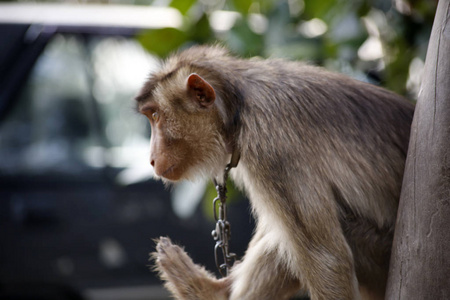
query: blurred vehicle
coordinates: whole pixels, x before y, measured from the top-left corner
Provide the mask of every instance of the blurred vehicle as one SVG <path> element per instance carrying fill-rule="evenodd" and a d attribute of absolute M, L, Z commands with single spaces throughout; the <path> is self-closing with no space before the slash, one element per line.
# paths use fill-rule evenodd
<path fill-rule="evenodd" d="M 167 8 L 89 5 L 21 4 L 2 3 L 0 7 L 0 287 L 0 299 L 57 299 L 126 300 L 141 299 L 168 299 L 156 275 L 149 269 L 148 255 L 154 248 L 153 238 L 166 235 L 185 246 L 195 261 L 214 271 L 213 241 L 210 235 L 214 222 L 203 213 L 199 201 L 204 191 L 204 184 L 174 187 L 172 193 L 159 182 L 153 180 L 148 158 L 150 129 L 147 120 L 135 112 L 133 98 L 147 75 L 157 64 L 156 59 L 144 50 L 134 37 L 143 29 L 181 26 L 182 18 L 177 11 Z M 232 250 L 242 255 L 252 230 L 252 223 L 245 200 L 230 206 L 230 220 L 234 230 Z"/>

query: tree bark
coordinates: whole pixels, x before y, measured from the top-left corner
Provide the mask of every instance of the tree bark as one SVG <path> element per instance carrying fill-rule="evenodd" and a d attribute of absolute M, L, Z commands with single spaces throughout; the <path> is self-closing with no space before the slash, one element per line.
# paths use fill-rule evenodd
<path fill-rule="evenodd" d="M 411 130 L 411 135 L 393 245 L 386 299 L 443 299 L 450 300 L 450 0 L 440 0 L 438 6 L 429 43 L 422 83 Z"/>

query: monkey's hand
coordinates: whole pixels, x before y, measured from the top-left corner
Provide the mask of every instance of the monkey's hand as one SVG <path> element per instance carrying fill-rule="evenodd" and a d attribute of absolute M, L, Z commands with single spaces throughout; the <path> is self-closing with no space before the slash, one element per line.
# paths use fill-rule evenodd
<path fill-rule="evenodd" d="M 219 280 L 201 266 L 194 264 L 192 260 L 182 248 L 173 244 L 169 238 L 162 237 L 157 241 L 156 252 L 150 254 L 155 262 L 155 268 L 159 273 L 160 278 L 165 281 L 165 285 L 168 290 L 172 292 L 177 299 L 190 300 L 224 300 L 229 298 L 229 288 L 230 282 L 226 278 Z"/>

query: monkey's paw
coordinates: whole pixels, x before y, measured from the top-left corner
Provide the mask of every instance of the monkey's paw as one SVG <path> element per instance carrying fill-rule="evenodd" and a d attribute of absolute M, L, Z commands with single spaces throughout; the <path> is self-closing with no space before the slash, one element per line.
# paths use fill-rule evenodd
<path fill-rule="evenodd" d="M 169 238 L 165 237 L 161 237 L 157 242 L 156 251 L 150 255 L 155 260 L 155 268 L 159 273 L 161 279 L 165 281 L 165 285 L 168 290 L 172 292 L 177 299 L 216 300 L 228 299 L 228 293 L 229 283 L 226 279 L 218 280 L 211 274 L 202 267 L 193 263 L 192 259 L 188 255 L 181 247 L 173 244 Z"/>

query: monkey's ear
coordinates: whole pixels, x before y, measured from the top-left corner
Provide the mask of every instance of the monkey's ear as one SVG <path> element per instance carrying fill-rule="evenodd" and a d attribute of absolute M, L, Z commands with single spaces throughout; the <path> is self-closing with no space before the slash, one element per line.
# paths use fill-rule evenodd
<path fill-rule="evenodd" d="M 215 92 L 212 86 L 208 82 L 198 75 L 194 73 L 189 75 L 187 82 L 187 89 L 189 94 L 198 102 L 200 106 L 207 108 L 213 104 L 216 97 Z"/>

